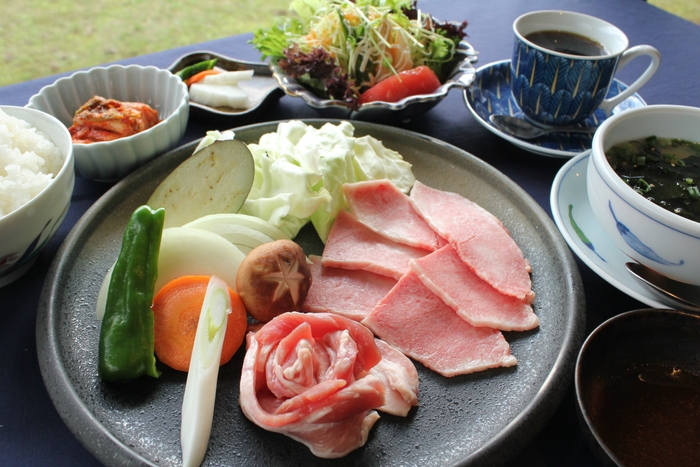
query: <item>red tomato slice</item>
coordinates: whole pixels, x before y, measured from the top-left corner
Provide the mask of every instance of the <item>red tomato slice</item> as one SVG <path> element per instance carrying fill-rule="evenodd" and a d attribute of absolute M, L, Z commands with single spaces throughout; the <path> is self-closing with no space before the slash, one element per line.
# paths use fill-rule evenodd
<path fill-rule="evenodd" d="M 361 95 L 359 99 L 359 104 L 377 101 L 390 102 L 396 102 L 408 96 L 423 94 L 429 94 L 435 91 L 441 84 L 434 72 L 428 66 L 418 66 L 416 68 L 404 71 L 390 77 L 376 84 Z"/>

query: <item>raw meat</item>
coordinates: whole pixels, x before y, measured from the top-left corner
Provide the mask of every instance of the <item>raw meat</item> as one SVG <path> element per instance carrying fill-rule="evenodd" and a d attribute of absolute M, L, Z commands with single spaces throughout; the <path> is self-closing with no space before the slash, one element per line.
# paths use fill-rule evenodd
<path fill-rule="evenodd" d="M 377 410 L 399 416 L 406 416 L 412 407 L 418 405 L 418 396 L 419 380 L 417 371 L 414 364 L 401 352 L 380 339 L 375 339 L 376 344 L 382 355 L 382 361 L 370 370 L 370 374 L 380 379 L 384 384 L 386 389 L 384 405 L 377 408 Z"/>
<path fill-rule="evenodd" d="M 415 272 L 411 271 L 402 277 L 394 288 L 362 322 L 374 332 L 377 336 L 408 356 L 422 363 L 427 367 L 447 377 L 480 371 L 491 368 L 514 366 L 517 360 L 510 353 L 510 347 L 500 331 L 486 327 L 474 327 L 461 318 L 440 298 L 423 285 Z"/>
<path fill-rule="evenodd" d="M 343 185 L 346 202 L 357 219 L 372 230 L 395 242 L 433 251 L 446 243 L 425 221 L 415 210 L 411 204 L 407 195 L 400 190 L 387 179 L 352 183 Z"/>
<path fill-rule="evenodd" d="M 385 394 L 394 389 L 385 387 L 385 380 L 390 380 L 393 376 L 376 377 L 370 370 L 380 371 L 383 356 L 372 334 L 367 328 L 352 320 L 331 314 L 290 312 L 278 316 L 247 336 L 247 349 L 241 374 L 239 403 L 244 414 L 254 423 L 267 430 L 284 434 L 306 445 L 317 456 L 325 458 L 341 457 L 366 443 L 369 431 L 379 417 L 375 409 L 385 405 Z M 398 386 L 412 385 L 410 381 Z"/>
<path fill-rule="evenodd" d="M 450 243 L 464 262 L 471 267 L 478 276 L 503 293 L 531 303 L 534 299 L 529 273 L 531 269 L 521 251 L 500 220 L 477 204 L 457 194 L 434 189 L 416 181 L 410 195 L 410 199 L 414 207 L 433 229 Z"/>
<path fill-rule="evenodd" d="M 336 267 L 355 270 L 360 269 L 391 277 L 397 280 L 409 269 L 409 260 L 419 258 L 430 253 L 426 250 L 396 243 L 374 232 L 358 221 L 356 217 L 346 211 L 340 211 L 330 231 L 323 253 L 322 262 L 324 266 Z"/>
<path fill-rule="evenodd" d="M 331 312 L 360 322 L 391 289 L 397 283 L 395 279 L 363 270 L 353 270 L 322 266 L 320 256 L 311 255 L 309 258 L 312 262 L 310 266 L 312 278 L 311 286 L 302 305 L 302 311 L 313 312 Z"/>
<path fill-rule="evenodd" d="M 486 326 L 506 331 L 521 331 L 533 329 L 539 325 L 539 318 L 535 315 L 531 306 L 523 301 L 512 296 L 501 293 L 476 275 L 473 270 L 460 259 L 452 246 L 448 245 L 422 258 L 410 261 L 411 269 L 417 273 L 422 283 L 456 311 L 458 315 L 474 326 Z"/>

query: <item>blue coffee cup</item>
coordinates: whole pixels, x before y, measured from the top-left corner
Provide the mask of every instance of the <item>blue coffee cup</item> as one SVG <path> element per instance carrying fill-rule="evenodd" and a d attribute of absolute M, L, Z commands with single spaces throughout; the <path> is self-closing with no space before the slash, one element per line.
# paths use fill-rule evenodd
<path fill-rule="evenodd" d="M 567 11 L 537 11 L 522 15 L 514 21 L 515 44 L 511 61 L 511 88 L 513 96 L 526 118 L 537 124 L 545 126 L 561 126 L 575 124 L 584 120 L 600 107 L 609 115 L 614 107 L 637 91 L 653 76 L 660 64 L 660 53 L 653 47 L 646 44 L 628 48 L 629 42 L 625 34 L 612 24 L 591 16 Z M 641 76 L 615 97 L 604 99 L 616 72 L 632 60 L 641 56 L 650 56 L 651 62 Z M 561 37 L 570 37 L 574 44 L 580 42 L 594 44 L 597 49 L 583 56 L 574 48 L 559 46 L 562 41 Z M 532 42 L 537 33 L 552 34 L 557 39 L 545 44 Z"/>

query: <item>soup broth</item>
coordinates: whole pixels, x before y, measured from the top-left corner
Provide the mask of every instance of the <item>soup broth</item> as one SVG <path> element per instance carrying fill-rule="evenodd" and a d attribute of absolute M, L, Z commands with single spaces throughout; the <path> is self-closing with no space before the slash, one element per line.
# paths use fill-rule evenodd
<path fill-rule="evenodd" d="M 620 143 L 607 150 L 605 155 L 613 169 L 626 183 L 641 195 L 658 205 L 671 212 L 695 221 L 700 221 L 700 143 L 677 139 L 659 138 L 652 136 L 647 138 Z"/>
<path fill-rule="evenodd" d="M 597 42 L 584 36 L 572 33 L 554 30 L 540 31 L 529 34 L 525 38 L 530 41 L 539 46 L 555 52 L 581 56 L 598 56 L 607 54 L 605 47 Z"/>
<path fill-rule="evenodd" d="M 602 439 L 612 452 L 628 467 L 656 467 L 665 465 L 677 467 L 696 467 L 700 458 L 700 443 L 697 438 L 700 431 L 700 376 L 680 368 L 669 368 L 661 366 L 631 368 L 628 373 L 612 379 L 599 378 L 592 389 L 595 408 L 591 415 Z"/>

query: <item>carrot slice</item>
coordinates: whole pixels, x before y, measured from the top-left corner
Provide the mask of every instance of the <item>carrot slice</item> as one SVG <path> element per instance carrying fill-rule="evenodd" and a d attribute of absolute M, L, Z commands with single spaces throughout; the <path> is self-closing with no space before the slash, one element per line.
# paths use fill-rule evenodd
<path fill-rule="evenodd" d="M 210 276 L 183 276 L 171 281 L 161 288 L 155 296 L 152 308 L 154 313 L 154 345 L 156 355 L 160 361 L 174 369 L 182 371 L 188 371 L 199 317 Z M 245 335 L 247 324 L 247 318 L 245 309 L 241 300 L 233 290 L 229 288 L 231 299 L 232 311 L 229 315 L 225 334 L 221 359 L 221 366 L 229 361 L 242 344 Z"/>
<path fill-rule="evenodd" d="M 211 69 L 207 70 L 204 70 L 194 75 L 186 80 L 185 79 L 185 83 L 188 87 L 195 83 L 196 83 L 204 79 L 206 76 L 220 73 L 220 71 L 218 70 Z"/>

